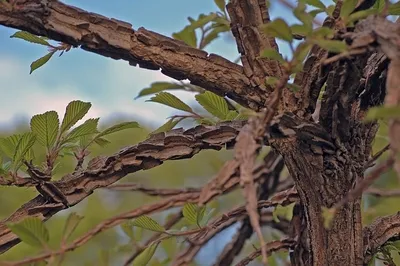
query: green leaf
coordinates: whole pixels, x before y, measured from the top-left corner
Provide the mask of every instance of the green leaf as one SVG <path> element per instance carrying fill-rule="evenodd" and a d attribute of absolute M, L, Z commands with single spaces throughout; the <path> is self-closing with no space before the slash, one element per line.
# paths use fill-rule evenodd
<path fill-rule="evenodd" d="M 180 99 L 173 95 L 167 92 L 161 92 L 157 94 L 149 100 L 148 101 L 160 103 L 171 107 L 180 110 L 185 111 L 191 113 L 193 112 L 191 108 L 186 104 L 180 100 Z"/>
<path fill-rule="evenodd" d="M 214 0 L 215 3 L 222 12 L 226 11 L 225 10 L 225 6 L 226 6 L 225 0 Z"/>
<path fill-rule="evenodd" d="M 96 138 L 103 137 L 107 135 L 111 134 L 127 129 L 135 128 L 139 128 L 139 124 L 137 122 L 131 121 L 133 122 L 123 122 L 112 126 L 104 130 L 97 135 Z"/>
<path fill-rule="evenodd" d="M 56 111 L 49 111 L 42 114 L 36 115 L 31 118 L 30 125 L 31 131 L 36 134 L 38 142 L 49 149 L 53 146 L 56 140 L 59 128 L 59 120 L 58 115 Z"/>
<path fill-rule="evenodd" d="M 226 32 L 230 30 L 229 26 L 225 25 L 221 25 L 221 26 L 214 27 L 203 39 L 202 44 L 202 48 L 206 47 L 209 44 L 219 36 L 219 33 Z"/>
<path fill-rule="evenodd" d="M 381 13 L 384 9 L 385 7 L 385 0 L 376 0 L 373 6 L 373 9 L 375 9 L 379 12 L 377 13 Z"/>
<path fill-rule="evenodd" d="M 400 15 L 400 3 L 398 0 L 397 2 L 389 5 L 388 10 L 389 15 Z"/>
<path fill-rule="evenodd" d="M 313 27 L 313 17 L 310 13 L 306 11 L 306 5 L 300 2 L 297 7 L 293 10 L 293 13 L 297 19 L 301 21 L 304 25 L 305 26 L 311 31 Z"/>
<path fill-rule="evenodd" d="M 136 257 L 132 264 L 134 266 L 145 266 L 148 264 L 155 253 L 156 250 L 160 242 L 154 242 L 149 246 Z"/>
<path fill-rule="evenodd" d="M 192 47 L 197 47 L 197 39 L 195 31 L 191 26 L 186 26 L 182 31 L 175 33 L 172 34 L 172 37 L 178 40 L 180 40 Z"/>
<path fill-rule="evenodd" d="M 342 18 L 346 18 L 352 13 L 356 6 L 358 2 L 358 0 L 345 0 L 342 5 L 340 13 L 340 17 Z"/>
<path fill-rule="evenodd" d="M 282 217 L 289 221 L 292 219 L 293 211 L 293 210 L 295 203 L 286 206 L 278 205 L 277 205 L 274 210 L 273 213 L 273 217 L 274 221 L 279 222 L 279 217 Z"/>
<path fill-rule="evenodd" d="M 95 137 L 94 142 L 100 146 L 100 147 L 104 147 L 109 144 L 112 143 L 106 139 L 102 138 L 96 138 Z"/>
<path fill-rule="evenodd" d="M 197 94 L 195 97 L 199 104 L 206 110 L 211 114 L 222 120 L 226 119 L 227 114 L 228 116 L 229 110 L 228 105 L 223 97 L 221 97 L 211 92 L 206 91 L 206 92 L 201 94 Z"/>
<path fill-rule="evenodd" d="M 169 237 L 161 242 L 161 245 L 164 250 L 168 256 L 168 257 L 172 257 L 176 254 L 177 250 L 177 245 L 176 241 L 177 241 L 175 237 Z"/>
<path fill-rule="evenodd" d="M 315 40 L 315 43 L 321 47 L 322 48 L 331 52 L 338 53 L 339 53 L 343 52 L 347 50 L 347 46 L 345 42 L 334 40 Z"/>
<path fill-rule="evenodd" d="M 237 111 L 231 110 L 230 110 L 226 116 L 225 119 L 225 121 L 231 121 L 237 118 L 239 114 L 238 113 Z"/>
<path fill-rule="evenodd" d="M 25 31 L 19 31 L 15 33 L 9 38 L 17 38 L 22 39 L 29 42 L 43 45 L 48 46 L 50 46 L 50 44 L 42 37 L 37 36 Z"/>
<path fill-rule="evenodd" d="M 197 225 L 200 227 L 201 222 L 204 216 L 205 210 L 206 210 L 206 206 L 199 207 L 197 204 L 191 203 L 186 203 L 183 208 L 182 213 L 185 218 L 190 224 Z"/>
<path fill-rule="evenodd" d="M 43 222 L 38 218 L 33 217 L 29 217 L 18 223 L 11 223 L 7 224 L 11 231 L 19 237 L 22 241 L 29 245 L 36 247 L 45 247 L 49 240 L 49 233 Z"/>
<path fill-rule="evenodd" d="M 208 15 L 200 14 L 198 20 L 192 21 L 190 27 L 192 27 L 194 29 L 200 28 L 207 24 L 208 23 L 213 20 L 217 17 L 217 14 L 215 13 L 211 13 Z"/>
<path fill-rule="evenodd" d="M 367 10 L 362 10 L 354 13 L 350 15 L 347 21 L 347 24 L 357 21 L 358 21 L 367 17 L 374 14 L 377 14 L 377 10 L 375 9 L 369 9 Z"/>
<path fill-rule="evenodd" d="M 200 226 L 202 226 L 202 227 L 206 225 L 207 225 L 208 222 L 214 214 L 216 210 L 216 208 L 212 208 L 212 209 L 206 211 L 204 216 L 201 220 L 200 222 Z"/>
<path fill-rule="evenodd" d="M 395 106 L 387 107 L 384 106 L 380 107 L 374 107 L 369 109 L 367 115 L 365 119 L 365 121 L 369 121 L 377 119 L 382 119 L 399 118 L 400 116 L 400 106 Z"/>
<path fill-rule="evenodd" d="M 139 94 L 135 99 L 139 98 L 140 97 L 153 94 L 166 90 L 174 90 L 183 89 L 184 87 L 183 85 L 175 83 L 169 82 L 154 82 L 147 88 L 145 88 L 139 92 Z"/>
<path fill-rule="evenodd" d="M 134 239 L 134 231 L 131 223 L 130 222 L 126 222 L 121 225 L 121 228 L 126 235 L 131 239 Z"/>
<path fill-rule="evenodd" d="M 309 53 L 310 49 L 312 48 L 312 44 L 307 42 L 304 42 L 299 44 L 294 53 L 293 58 L 297 61 L 295 62 L 299 64 L 303 63 L 303 62 Z"/>
<path fill-rule="evenodd" d="M 272 48 L 266 48 L 268 49 L 264 49 L 261 53 L 261 57 L 263 58 L 267 58 L 275 60 L 282 63 L 286 61 L 285 60 L 282 56 L 276 49 Z"/>
<path fill-rule="evenodd" d="M 49 53 L 42 57 L 38 59 L 31 63 L 30 68 L 30 74 L 37 69 L 42 66 L 46 63 L 48 62 L 55 52 L 49 52 Z"/>
<path fill-rule="evenodd" d="M 11 136 L 8 136 L 10 137 L 0 139 L 0 149 L 8 158 L 13 159 L 15 153 L 16 147 L 21 137 L 21 135 L 19 134 L 15 134 Z"/>
<path fill-rule="evenodd" d="M 309 5 L 319 8 L 324 9 L 326 8 L 324 4 L 319 0 L 305 0 L 304 2 Z"/>
<path fill-rule="evenodd" d="M 303 25 L 299 24 L 295 24 L 290 27 L 292 32 L 292 34 L 302 35 L 303 36 L 307 36 L 312 32 L 312 28 L 311 30 L 310 27 Z"/>
<path fill-rule="evenodd" d="M 22 160 L 26 158 L 25 157 L 28 152 L 32 147 L 34 144 L 36 140 L 36 135 L 31 132 L 30 132 L 23 134 L 19 140 L 17 146 L 16 144 L 15 152 L 13 158 L 13 169 L 16 171 L 22 164 Z"/>
<path fill-rule="evenodd" d="M 330 28 L 326 27 L 319 27 L 313 31 L 311 36 L 315 38 L 332 38 L 334 35 L 334 30 Z"/>
<path fill-rule="evenodd" d="M 263 26 L 263 29 L 266 34 L 272 37 L 276 37 L 280 39 L 284 40 L 290 43 L 293 39 L 292 33 L 290 28 L 287 24 L 283 19 L 279 18 Z"/>
<path fill-rule="evenodd" d="M 79 215 L 74 212 L 72 213 L 70 213 L 65 223 L 65 224 L 62 236 L 64 241 L 67 241 L 76 229 L 79 224 L 84 217 Z"/>
<path fill-rule="evenodd" d="M 60 131 L 60 134 L 62 134 L 73 126 L 80 120 L 85 116 L 91 107 L 91 103 L 89 102 L 84 102 L 77 100 L 69 103 L 67 107 L 66 106 L 66 111 L 63 119 Z"/>
<path fill-rule="evenodd" d="M 166 132 L 171 130 L 183 119 L 176 119 L 172 118 L 167 121 L 167 122 L 151 133 L 152 134 L 160 133 L 162 132 Z"/>
<path fill-rule="evenodd" d="M 314 9 L 316 10 L 312 10 L 308 12 L 309 15 L 314 18 L 319 14 L 323 12 L 325 12 L 325 10 L 321 9 Z"/>
<path fill-rule="evenodd" d="M 159 224 L 159 223 L 148 216 L 144 215 L 139 217 L 130 223 L 134 226 L 135 226 L 152 231 L 159 232 L 165 232 L 165 228 Z"/>
<path fill-rule="evenodd" d="M 298 91 L 302 88 L 296 84 L 292 83 L 288 83 L 286 84 L 287 88 L 289 88 L 291 91 L 296 92 Z"/>
<path fill-rule="evenodd" d="M 93 118 L 86 120 L 84 123 L 77 127 L 72 130 L 66 135 L 63 141 L 63 143 L 65 143 L 73 141 L 81 137 L 98 133 L 97 127 L 98 125 L 99 118 Z"/>

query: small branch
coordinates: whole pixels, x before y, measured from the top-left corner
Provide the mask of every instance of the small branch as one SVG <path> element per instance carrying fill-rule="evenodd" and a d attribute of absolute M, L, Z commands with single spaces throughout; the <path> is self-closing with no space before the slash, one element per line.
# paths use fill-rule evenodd
<path fill-rule="evenodd" d="M 268 256 L 269 255 L 273 252 L 279 251 L 279 250 L 292 248 L 296 244 L 295 240 L 288 238 L 283 239 L 278 241 L 275 241 L 265 244 L 264 248 L 267 252 Z M 243 259 L 238 263 L 237 262 L 236 266 L 243 266 L 247 265 L 256 258 L 261 255 L 261 249 L 258 249 Z"/>
<path fill-rule="evenodd" d="M 143 185 L 135 183 L 122 183 L 120 184 L 115 184 L 107 187 L 106 189 L 114 190 L 119 191 L 137 191 L 152 196 L 159 196 L 163 197 L 170 196 L 175 196 L 180 194 L 189 193 L 199 192 L 202 190 L 198 188 L 171 189 L 169 189 L 159 188 L 161 189 L 144 187 Z"/>
<path fill-rule="evenodd" d="M 364 192 L 367 194 L 377 197 L 400 197 L 400 189 L 382 189 L 370 187 Z"/>

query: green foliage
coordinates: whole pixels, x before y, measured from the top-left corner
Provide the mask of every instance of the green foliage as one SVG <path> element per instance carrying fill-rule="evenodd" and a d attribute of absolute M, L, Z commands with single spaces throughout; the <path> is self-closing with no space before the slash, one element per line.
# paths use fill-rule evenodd
<path fill-rule="evenodd" d="M 59 120 L 57 112 L 53 111 L 49 111 L 42 114 L 37 115 L 33 116 L 30 122 L 31 131 L 37 136 L 37 141 L 42 145 L 50 149 L 54 144 L 56 140 L 59 128 Z"/>
<path fill-rule="evenodd" d="M 324 9 L 326 8 L 324 4 L 319 0 L 304 0 L 304 3 L 317 8 Z"/>
<path fill-rule="evenodd" d="M 286 41 L 289 42 L 293 41 L 293 37 L 291 29 L 286 22 L 282 19 L 279 18 L 263 26 L 263 31 L 268 35 L 271 37 L 275 37 Z"/>
<path fill-rule="evenodd" d="M 226 4 L 225 0 L 214 0 L 215 3 L 222 12 L 225 12 L 225 8 Z"/>
<path fill-rule="evenodd" d="M 160 232 L 164 232 L 166 231 L 164 227 L 160 225 L 157 221 L 153 220 L 151 217 L 147 216 L 144 215 L 139 217 L 133 221 L 132 222 L 131 224 L 134 226 L 140 227 L 151 231 Z"/>
<path fill-rule="evenodd" d="M 322 48 L 327 50 L 328 51 L 332 52 L 337 53 L 345 52 L 348 48 L 346 44 L 344 42 L 335 40 L 328 40 L 321 39 L 313 41 Z"/>
<path fill-rule="evenodd" d="M 293 210 L 295 203 L 293 203 L 291 204 L 286 206 L 278 205 L 275 208 L 273 212 L 273 218 L 275 222 L 280 222 L 279 217 L 282 217 L 289 221 L 292 219 L 293 211 Z"/>
<path fill-rule="evenodd" d="M 46 248 L 49 240 L 49 233 L 43 222 L 38 218 L 33 217 L 29 217 L 18 223 L 11 223 L 7 224 L 11 231 L 15 234 L 25 243 L 32 246 L 37 247 L 42 247 Z"/>
<path fill-rule="evenodd" d="M 38 59 L 31 63 L 30 68 L 30 74 L 37 69 L 42 66 L 46 63 L 48 62 L 55 52 L 49 52 L 44 56 Z"/>
<path fill-rule="evenodd" d="M 67 241 L 76 229 L 83 218 L 83 216 L 78 215 L 75 213 L 70 213 L 66 220 L 64 227 L 64 229 L 62 234 L 63 238 L 63 242 Z"/>
<path fill-rule="evenodd" d="M 149 263 L 155 252 L 160 242 L 154 242 L 150 245 L 136 257 L 132 264 L 132 265 L 137 266 L 145 266 Z"/>
<path fill-rule="evenodd" d="M 65 137 L 62 142 L 62 144 L 66 143 L 71 142 L 77 139 L 88 135 L 92 135 L 96 133 L 98 133 L 97 129 L 99 118 L 95 118 L 95 119 L 92 118 L 87 120 L 84 123 L 70 131 Z"/>
<path fill-rule="evenodd" d="M 190 203 L 186 203 L 184 206 L 182 211 L 183 215 L 189 224 L 196 225 L 200 227 L 202 226 L 200 224 L 204 216 L 206 208 L 205 206 L 200 207 L 196 204 Z"/>
<path fill-rule="evenodd" d="M 172 130 L 179 122 L 183 120 L 182 118 L 177 118 L 179 119 L 173 118 L 171 118 L 164 124 L 152 132 L 152 134 L 160 133 L 162 132 L 166 132 Z"/>
<path fill-rule="evenodd" d="M 14 155 L 12 159 L 13 162 L 12 165 L 13 170 L 16 172 L 22 164 L 23 159 L 31 159 L 31 157 L 33 157 L 28 155 L 30 151 L 36 140 L 36 136 L 33 133 L 30 132 L 23 134 L 20 138 L 16 146 Z"/>
<path fill-rule="evenodd" d="M 22 39 L 29 42 L 37 44 L 46 45 L 44 46 L 49 46 L 51 45 L 47 42 L 47 38 L 34 35 L 28 32 L 24 31 L 19 31 L 10 36 L 12 38 L 17 38 Z"/>
<path fill-rule="evenodd" d="M 227 103 L 225 99 L 211 92 L 206 92 L 201 94 L 197 94 L 195 97 L 199 104 L 206 110 L 211 114 L 222 120 L 226 120 L 229 113 L 229 108 Z"/>
<path fill-rule="evenodd" d="M 161 92 L 157 94 L 149 100 L 148 101 L 160 103 L 171 107 L 179 110 L 186 111 L 186 112 L 193 113 L 192 109 L 186 104 L 180 100 L 180 99 L 173 95 L 167 92 Z"/>
<path fill-rule="evenodd" d="M 388 106 L 383 106 L 379 107 L 374 107 L 369 109 L 367 115 L 365 119 L 365 121 L 369 121 L 377 119 L 385 119 L 396 118 L 400 117 L 400 106 L 386 107 Z"/>
<path fill-rule="evenodd" d="M 272 48 L 267 48 L 262 51 L 261 56 L 263 58 L 267 58 L 275 60 L 282 63 L 286 61 L 285 60 L 282 56 L 276 49 Z"/>
<path fill-rule="evenodd" d="M 181 84 L 179 84 L 171 82 L 155 82 L 151 84 L 150 87 L 142 89 L 136 99 L 140 97 L 157 93 L 162 91 L 169 90 L 173 90 L 184 89 L 182 88 L 186 87 Z"/>
<path fill-rule="evenodd" d="M 87 102 L 83 102 L 78 100 L 70 102 L 67 106 L 66 110 L 61 126 L 60 130 L 60 134 L 64 133 L 77 123 L 80 120 L 85 116 L 91 107 L 91 103 Z"/>

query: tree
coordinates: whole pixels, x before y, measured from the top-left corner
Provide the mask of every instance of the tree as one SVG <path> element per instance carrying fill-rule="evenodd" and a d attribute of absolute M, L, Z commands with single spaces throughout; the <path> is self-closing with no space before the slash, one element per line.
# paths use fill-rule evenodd
<path fill-rule="evenodd" d="M 188 113 L 188 115 L 173 117 L 146 140 L 110 156 L 95 157 L 85 166 L 88 143 L 106 144 L 105 135 L 121 129 L 137 127 L 135 122 L 122 123 L 101 132 L 97 132 L 97 121 L 88 119 L 83 125 L 70 130 L 73 125 L 85 115 L 91 104 L 78 101 L 70 103 L 60 127 L 54 113 L 50 112 L 33 117 L 31 123 L 31 133 L 4 139 L 2 151 L 10 151 L 11 168 L 3 167 L 2 184 L 10 186 L 35 186 L 40 194 L 22 206 L 0 224 L 0 252 L 5 252 L 20 241 L 45 246 L 40 255 L 26 259 L 19 264 L 60 259 L 62 255 L 83 245 L 94 236 L 121 223 L 129 236 L 135 226 L 155 232 L 145 246 L 130 252 L 125 264 L 144 265 L 150 261 L 159 245 L 179 236 L 189 240 L 172 260 L 172 265 L 188 265 L 203 245 L 218 233 L 236 222 L 241 222 L 237 233 L 216 260 L 216 265 L 230 265 L 254 232 L 260 243 L 259 247 L 237 264 L 245 265 L 260 255 L 265 263 L 267 256 L 277 250 L 293 250 L 289 253 L 291 265 L 366 265 L 375 259 L 382 260 L 388 265 L 395 265 L 391 251 L 398 250 L 400 231 L 400 213 L 379 217 L 370 224 L 362 224 L 361 198 L 363 194 L 398 195 L 397 191 L 384 191 L 368 187 L 385 172 L 392 168 L 399 173 L 400 125 L 399 119 L 400 25 L 386 17 L 399 14 L 399 2 L 379 1 L 336 1 L 330 7 L 318 0 L 301 0 L 292 10 L 300 23 L 289 26 L 283 19 L 270 20 L 266 1 L 232 0 L 225 6 L 225 1 L 215 1 L 221 11 L 190 20 L 190 25 L 170 38 L 142 28 L 133 31 L 131 24 L 84 11 L 57 1 L 0 1 L 0 25 L 22 30 L 13 36 L 50 47 L 50 54 L 32 63 L 31 72 L 46 63 L 55 52 L 79 47 L 85 50 L 152 70 L 161 69 L 164 74 L 180 81 L 188 79 L 190 83 L 165 84 L 157 83 L 141 94 L 157 94 L 150 99 Z M 59 250 L 53 251 L 46 248 L 48 233 L 40 220 L 47 220 L 57 213 L 79 203 L 100 187 L 125 188 L 163 197 L 160 201 L 112 217 L 69 243 L 63 242 Z M 234 158 L 226 162 L 204 188 L 170 189 L 149 188 L 138 185 L 112 185 L 127 174 L 156 167 L 168 160 L 188 159 L 204 149 L 218 150 L 234 146 Z M 240 54 L 241 66 L 216 55 L 207 53 L 201 50 L 221 33 L 229 29 L 233 34 Z M 206 205 L 220 194 L 227 194 L 240 184 L 246 204 L 213 217 Z M 75 170 L 58 181 L 51 180 L 54 165 L 62 150 L 73 150 L 77 161 Z M 166 90 L 177 88 L 195 92 L 197 100 L 213 117 L 202 116 Z M 372 145 L 381 121 L 388 122 L 389 145 L 377 153 L 372 153 Z M 48 150 L 44 168 L 33 164 L 30 148 L 38 141 Z M 163 226 L 147 215 L 173 208 L 183 208 Z M 284 238 L 266 243 L 260 226 L 268 226 L 279 230 Z M 291 58 L 285 58 L 279 53 L 276 38 L 286 42 L 292 51 Z M 172 129 L 184 119 L 192 119 L 201 125 L 188 130 Z M 73 213 L 67 220 L 66 237 L 74 230 L 81 218 Z M 183 216 L 192 227 L 182 231 L 170 230 Z M 261 163 L 255 162 L 264 145 L 272 147 Z M 289 213 L 290 223 L 283 218 L 278 223 L 275 218 L 280 212 Z M 316 14 L 327 14 L 323 24 L 319 26 Z M 379 165 L 374 164 L 389 149 L 391 153 Z M 61 42 L 59 46 L 51 45 L 46 38 Z M 280 174 L 286 166 L 290 179 Z M 201 31 L 200 40 L 196 40 L 196 30 Z M 31 178 L 19 176 L 25 171 Z M 273 214 L 269 211 L 268 207 L 276 207 Z"/>

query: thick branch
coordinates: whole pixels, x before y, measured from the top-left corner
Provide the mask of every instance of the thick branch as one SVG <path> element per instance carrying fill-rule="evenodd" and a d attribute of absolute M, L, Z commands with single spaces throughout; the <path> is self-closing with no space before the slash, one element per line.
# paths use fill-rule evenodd
<path fill-rule="evenodd" d="M 373 255 L 377 252 L 378 248 L 382 246 L 389 241 L 400 240 L 400 212 L 393 215 L 381 217 L 368 226 L 363 229 L 364 243 L 364 263 L 367 264 L 371 259 Z"/>
<path fill-rule="evenodd" d="M 75 46 L 79 46 L 83 49 L 108 57 L 126 60 L 132 65 L 138 65 L 144 68 L 156 70 L 161 68 L 163 73 L 178 80 L 189 79 L 192 84 L 200 86 L 222 96 L 227 96 L 245 106 L 256 110 L 264 106 L 267 95 L 256 88 L 262 83 L 253 84 L 245 74 L 242 67 L 214 54 L 208 54 L 204 51 L 193 48 L 181 42 L 142 28 L 134 32 L 131 24 L 114 19 L 110 19 L 94 13 L 90 13 L 75 7 L 64 4 L 58 1 L 24 0 L 16 0 L 13 7 L 5 1 L 0 2 L 0 25 L 27 31 L 33 34 L 40 35 Z"/>
<path fill-rule="evenodd" d="M 88 167 L 85 171 L 65 176 L 61 180 L 51 183 L 64 195 L 69 206 L 73 206 L 81 201 L 91 194 L 95 189 L 108 186 L 130 173 L 151 168 L 160 165 L 163 161 L 189 158 L 193 156 L 203 149 L 210 149 L 219 150 L 225 146 L 233 143 L 243 122 L 235 122 L 231 123 L 223 123 L 217 126 L 199 126 L 195 128 L 184 131 L 179 129 L 166 133 L 162 133 L 154 135 L 149 139 L 134 146 L 128 147 L 122 150 L 116 154 L 108 157 L 98 157 L 90 162 Z M 0 223 L 0 253 L 4 252 L 19 242 L 18 238 L 6 227 L 5 223 L 10 222 L 16 222 L 29 216 L 33 216 L 46 220 L 56 213 L 68 207 L 61 204 L 49 203 L 45 197 L 40 195 L 24 205 L 8 218 L 4 220 Z"/>

